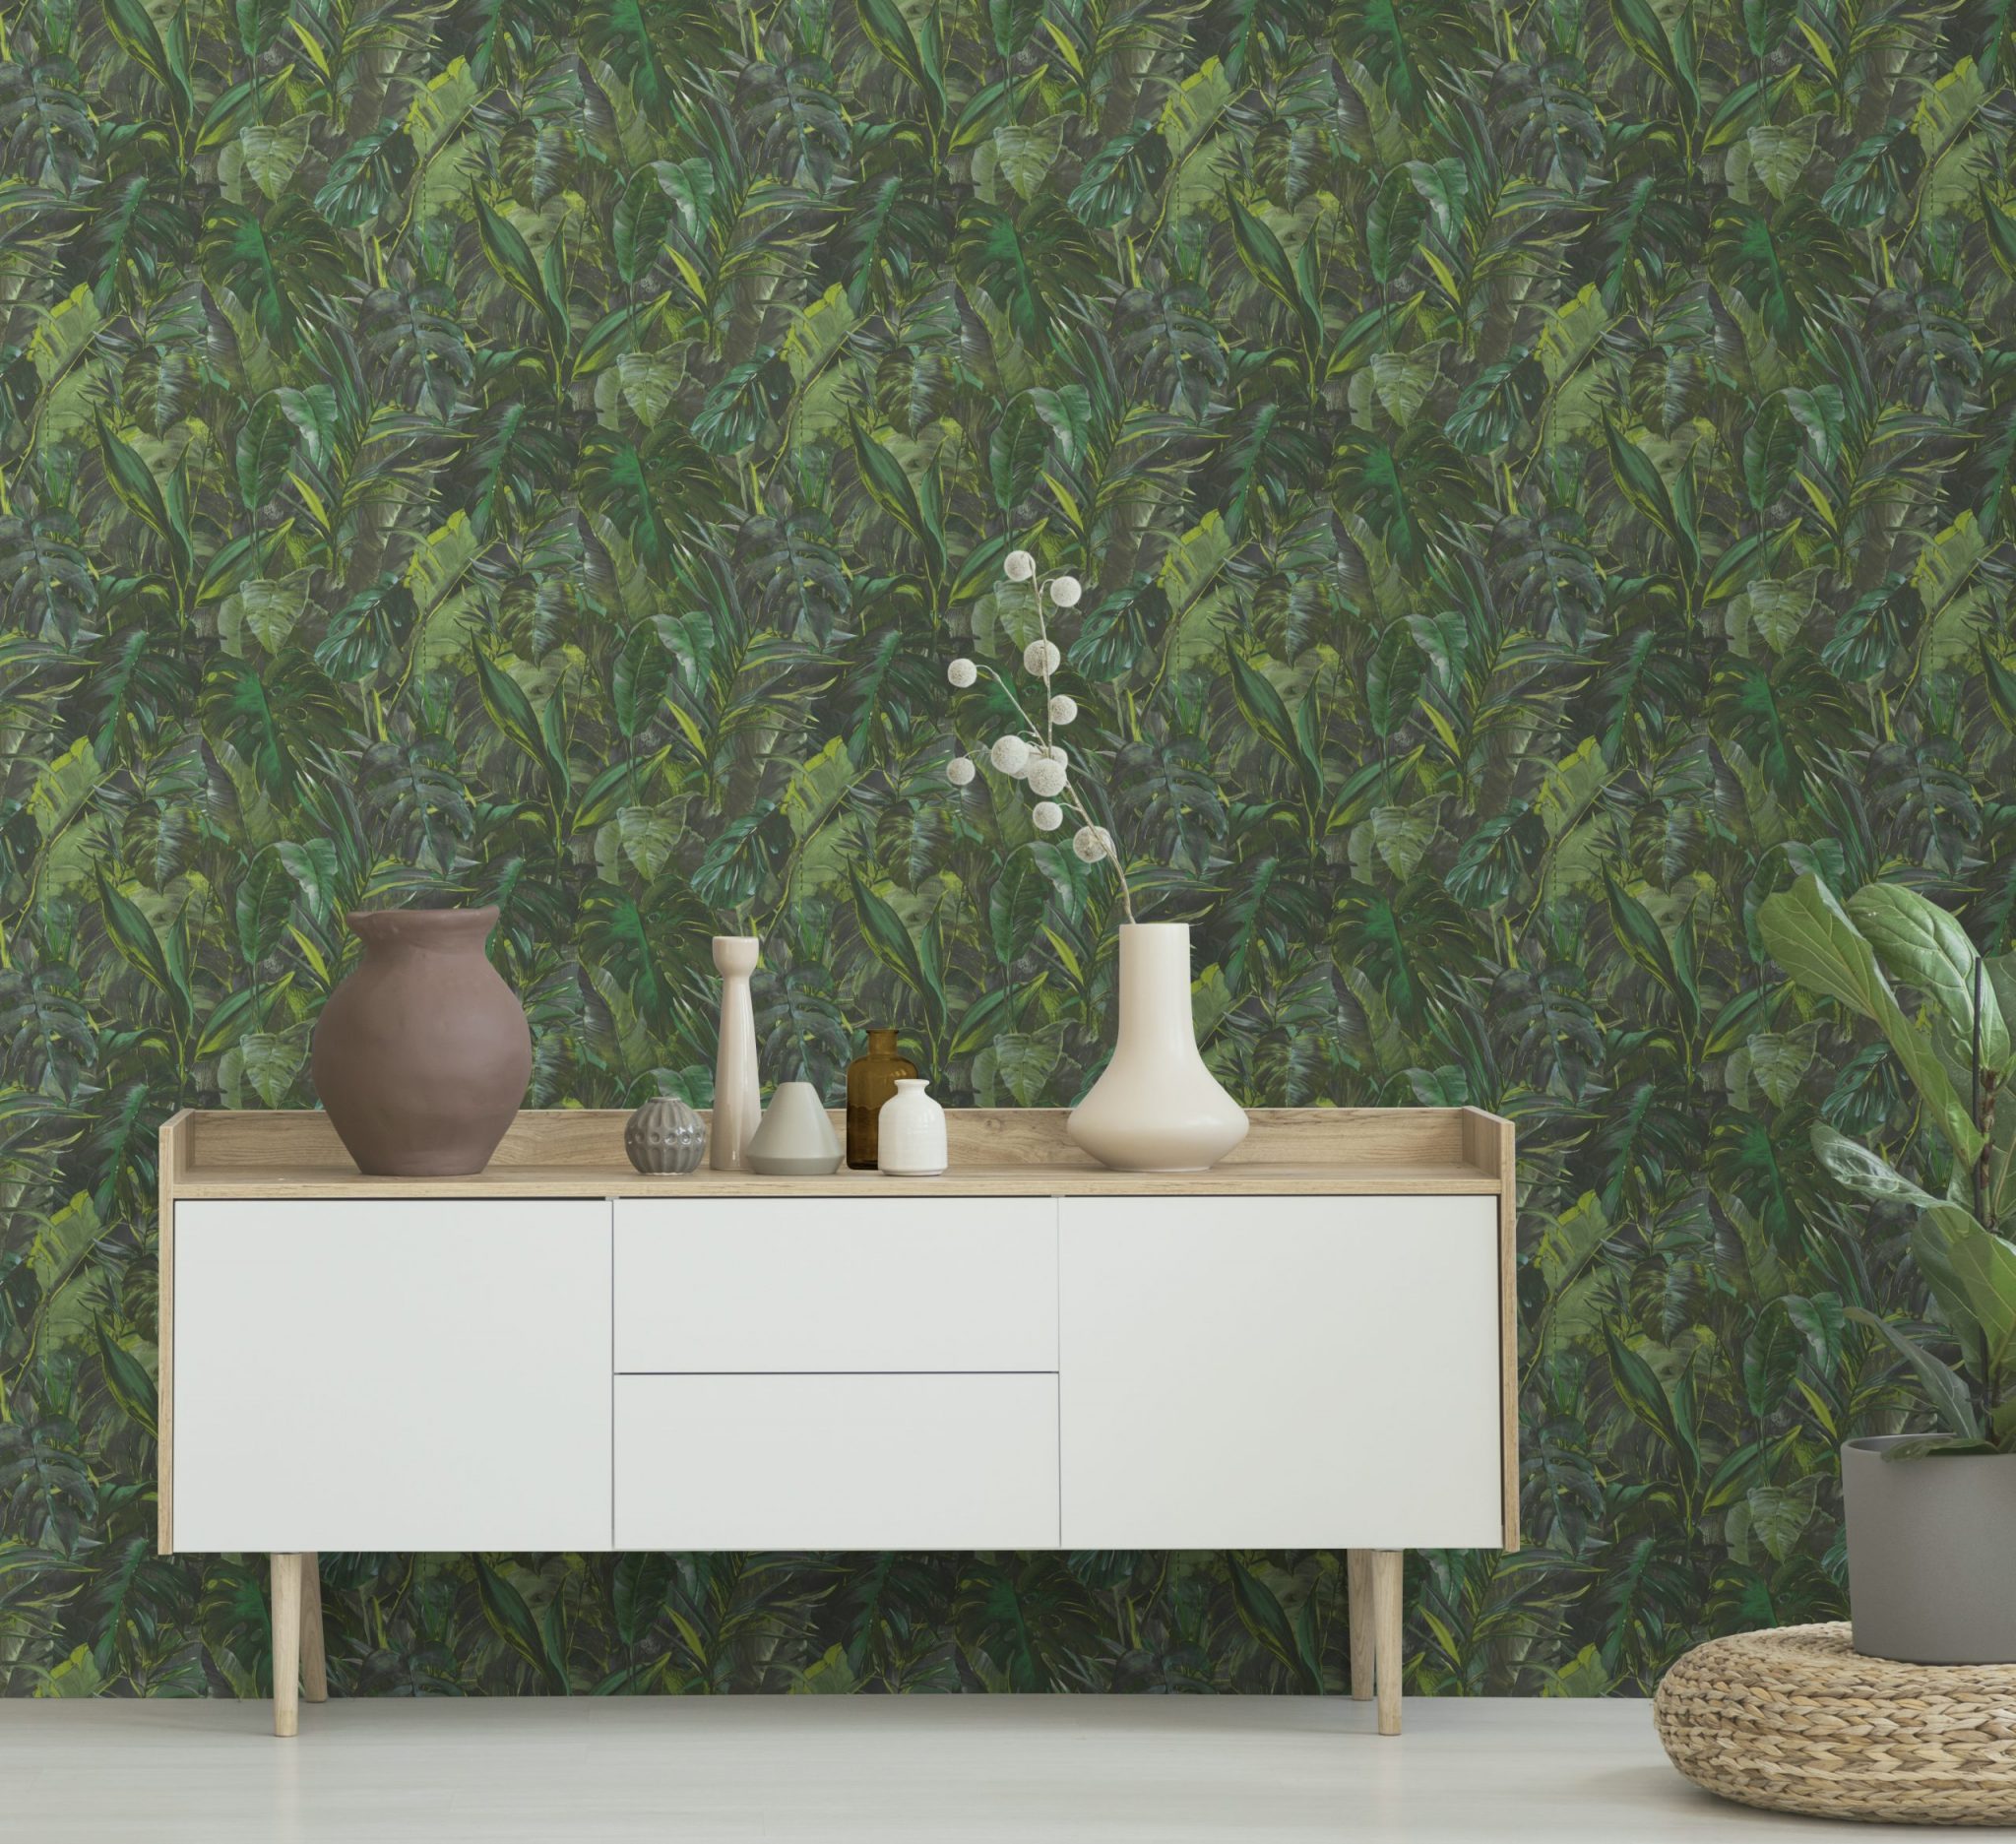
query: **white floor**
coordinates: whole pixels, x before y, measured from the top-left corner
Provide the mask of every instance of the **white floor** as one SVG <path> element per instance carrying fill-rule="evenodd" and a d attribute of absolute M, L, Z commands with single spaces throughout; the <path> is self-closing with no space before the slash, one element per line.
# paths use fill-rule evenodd
<path fill-rule="evenodd" d="M 796 1697 L 333 1702 L 304 1708 L 296 1741 L 274 1740 L 265 1703 L 0 1700 L 0 1838 L 95 1844 L 295 1844 L 295 1840 L 481 1844 L 803 1840 L 810 1844 L 1063 1840 L 1186 1844 L 1192 1840 L 1547 1840 L 1549 1844 L 1777 1840 L 1790 1844 L 1870 1839 L 1872 1829 L 1751 1812 L 1697 1792 L 1665 1763 L 1644 1702 L 1410 1700 L 1402 1738 L 1376 1738 L 1369 1705 L 1287 1697 Z"/>

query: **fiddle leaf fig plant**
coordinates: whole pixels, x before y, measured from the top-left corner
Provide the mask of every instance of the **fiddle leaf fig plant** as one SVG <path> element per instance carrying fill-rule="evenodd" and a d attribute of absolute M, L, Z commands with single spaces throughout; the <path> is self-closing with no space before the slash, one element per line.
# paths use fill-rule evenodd
<path fill-rule="evenodd" d="M 2016 1068 L 2016 954 L 1983 957 L 1955 918 L 1912 889 L 1894 883 L 1867 883 L 1842 904 L 1815 874 L 1761 904 L 1757 923 L 1766 948 L 1800 990 L 1834 999 L 1877 1027 L 1915 1089 L 1924 1122 L 1935 1129 L 1952 1156 L 1943 1194 L 1933 1194 L 1874 1151 L 1824 1123 L 1811 1129 L 1814 1153 L 1835 1182 L 1866 1198 L 1912 1210 L 1911 1250 L 1960 1359 L 1953 1366 L 1899 1327 L 1858 1307 L 1851 1315 L 1880 1332 L 1905 1357 L 1946 1431 L 1890 1449 L 1895 1458 L 1922 1452 L 2016 1452 L 2016 1098 L 2001 1098 Z"/>

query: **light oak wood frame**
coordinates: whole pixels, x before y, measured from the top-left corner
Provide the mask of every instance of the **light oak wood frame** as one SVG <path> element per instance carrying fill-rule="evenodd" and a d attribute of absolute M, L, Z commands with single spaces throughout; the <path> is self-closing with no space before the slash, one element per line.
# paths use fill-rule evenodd
<path fill-rule="evenodd" d="M 1461 1110 L 1465 1161 L 1496 1179 L 1498 1202 L 1498 1237 L 1502 1495 L 1505 1551 L 1516 1551 L 1520 1546 L 1520 1505 L 1518 1387 L 1516 1130 L 1512 1121 L 1472 1107 Z"/>
<path fill-rule="evenodd" d="M 830 1177 L 789 1179 L 702 1169 L 686 1175 L 639 1175 L 622 1155 L 622 1111 L 560 1110 L 520 1113 L 482 1174 L 451 1177 L 383 1177 L 358 1174 L 323 1113 L 312 1111 L 185 1111 L 163 1128 L 181 1133 L 183 1152 L 172 1195 L 208 1198 L 573 1196 L 980 1195 L 1495 1195 L 1502 1186 L 1496 1171 L 1479 1163 L 1480 1130 L 1467 1121 L 1496 1119 L 1470 1109 L 1291 1109 L 1251 1111 L 1249 1136 L 1210 1172 L 1127 1173 L 1105 1170 L 1069 1140 L 1062 1109 L 948 1110 L 949 1170 L 938 1177 L 911 1178 L 844 1169 Z M 844 1111 L 831 1110 L 829 1118 L 844 1125 Z"/>
<path fill-rule="evenodd" d="M 174 1553 L 173 1436 L 174 1373 L 174 1200 L 186 1180 L 194 1138 L 195 1112 L 184 1110 L 171 1116 L 159 1129 L 158 1165 L 158 1548 L 163 1556 Z"/>
<path fill-rule="evenodd" d="M 1174 1175 L 1114 1173 L 1099 1166 L 1068 1139 L 1065 1110 L 949 1110 L 950 1171 L 940 1178 L 909 1179 L 844 1170 L 828 1178 L 772 1179 L 744 1174 L 637 1175 L 621 1157 L 622 1111 L 562 1110 L 520 1113 L 484 1173 L 460 1178 L 383 1178 L 358 1174 L 323 1113 L 313 1111 L 182 1111 L 163 1123 L 159 1135 L 158 1549 L 173 1553 L 174 1208 L 177 1197 L 281 1198 L 733 1195 L 1490 1195 L 1497 1198 L 1503 1545 L 1508 1553 L 1520 1547 L 1516 1275 L 1516 1142 L 1513 1122 L 1475 1107 L 1455 1109 L 1292 1109 L 1251 1111 L 1248 1138 L 1210 1173 Z M 1347 1558 L 1353 1697 L 1376 1697 L 1379 1733 L 1398 1734 L 1402 1662 L 1400 1551 L 1352 1551 Z M 292 1735 L 301 1676 L 311 1702 L 326 1696 L 317 1558 L 274 1557 L 275 1733 Z"/>

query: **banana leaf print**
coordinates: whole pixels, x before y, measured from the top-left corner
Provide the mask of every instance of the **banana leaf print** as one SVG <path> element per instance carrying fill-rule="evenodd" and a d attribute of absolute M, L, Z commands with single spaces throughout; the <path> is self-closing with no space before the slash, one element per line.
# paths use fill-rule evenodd
<path fill-rule="evenodd" d="M 1817 1122 L 1943 1181 L 1890 1049 L 1839 1004 L 1795 988 L 1758 934 L 1759 906 L 1797 883 L 1912 885 L 2000 954 L 2016 908 L 2016 648 L 2009 615 L 2016 455 L 2016 55 L 2007 7 L 1583 0 L 1512 13 L 1463 0 L 788 0 L 761 9 L 695 0 L 23 0 L 0 40 L 0 1688 L 11 1694 L 255 1693 L 270 1671 L 260 1559 L 155 1555 L 156 1125 L 175 1107 L 306 1107 L 312 1024 L 355 955 L 341 919 L 355 904 L 497 903 L 496 959 L 534 1018 L 536 1107 L 709 1096 L 712 932 L 758 930 L 764 1067 L 833 1095 L 866 1025 L 894 1022 L 942 1093 L 980 1105 L 1069 1104 L 1098 1076 L 1108 1041 L 1116 896 L 989 774 L 950 790 L 948 658 L 1026 645 L 999 564 L 1017 542 L 1089 585 L 1058 636 L 1081 710 L 1074 762 L 1124 844 L 1142 915 L 1194 924 L 1199 1033 L 1220 1079 L 1247 1104 L 1485 1104 L 1520 1123 L 1524 1552 L 1411 1560 L 1411 1689 L 1452 1692 L 1637 1692 L 1705 1633 L 1843 1611 L 1836 1443 L 1925 1421 L 1885 1323 L 1938 1338 L 1899 1223 L 1831 1185 L 1810 1148 Z M 333 1678 L 347 1692 L 1339 1687 L 1347 1669 L 1342 1557 L 1305 1555 L 326 1557 Z"/>

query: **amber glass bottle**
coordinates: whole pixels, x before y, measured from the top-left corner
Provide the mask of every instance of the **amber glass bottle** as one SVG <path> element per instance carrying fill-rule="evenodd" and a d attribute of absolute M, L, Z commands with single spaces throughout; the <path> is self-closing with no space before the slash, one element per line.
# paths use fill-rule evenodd
<path fill-rule="evenodd" d="M 916 1077 L 916 1065 L 899 1052 L 897 1033 L 892 1029 L 869 1029 L 866 1050 L 848 1066 L 846 1162 L 851 1170 L 875 1170 L 878 1157 L 878 1115 L 883 1104 L 895 1096 L 897 1080 Z"/>

